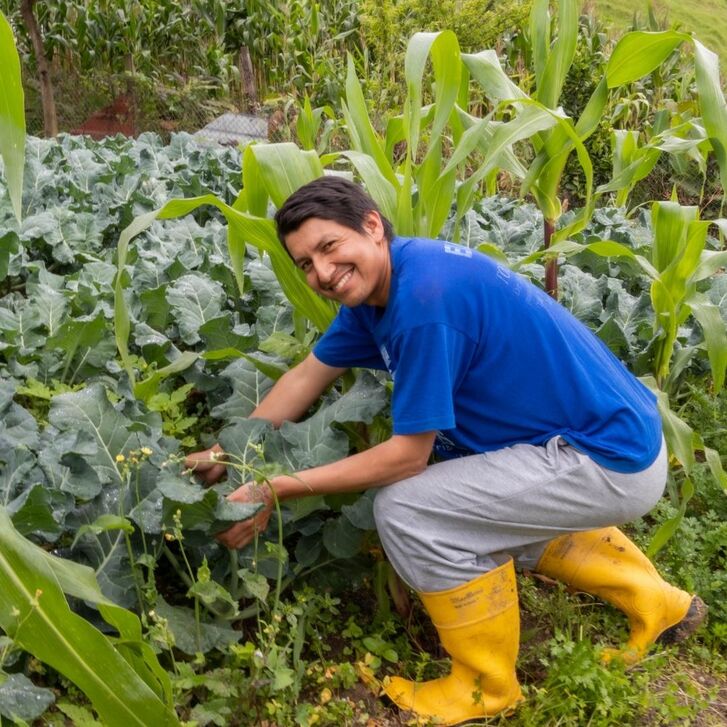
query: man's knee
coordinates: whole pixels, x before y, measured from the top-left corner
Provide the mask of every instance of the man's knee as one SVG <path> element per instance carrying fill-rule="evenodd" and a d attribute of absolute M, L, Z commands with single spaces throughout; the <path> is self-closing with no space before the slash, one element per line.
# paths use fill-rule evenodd
<path fill-rule="evenodd" d="M 395 485 L 389 485 L 378 489 L 373 505 L 374 517 L 378 533 L 383 541 L 390 534 L 394 525 L 401 520 L 402 504 L 394 491 Z"/>

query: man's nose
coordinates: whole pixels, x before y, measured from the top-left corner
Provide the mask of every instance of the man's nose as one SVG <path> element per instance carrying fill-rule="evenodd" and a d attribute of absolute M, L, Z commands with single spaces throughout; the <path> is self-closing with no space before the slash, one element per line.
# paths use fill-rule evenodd
<path fill-rule="evenodd" d="M 325 285 L 332 280 L 335 272 L 335 265 L 324 259 L 319 258 L 312 261 L 316 275 L 321 284 Z"/>

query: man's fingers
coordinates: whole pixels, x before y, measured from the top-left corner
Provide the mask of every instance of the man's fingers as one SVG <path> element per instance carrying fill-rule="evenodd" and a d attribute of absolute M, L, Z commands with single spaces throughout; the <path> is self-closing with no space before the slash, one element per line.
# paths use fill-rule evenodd
<path fill-rule="evenodd" d="M 208 468 L 204 473 L 199 472 L 203 480 L 208 484 L 213 484 L 226 474 L 226 465 L 219 463 L 215 463 Z"/>
<path fill-rule="evenodd" d="M 232 549 L 239 549 L 244 547 L 251 542 L 255 535 L 255 530 L 249 527 L 247 523 L 240 523 L 217 535 L 216 539 L 225 546 Z"/>
<path fill-rule="evenodd" d="M 202 481 L 207 484 L 213 484 L 226 474 L 226 466 L 220 459 L 224 456 L 219 447 L 191 453 L 185 457 L 185 467 L 199 476 Z"/>

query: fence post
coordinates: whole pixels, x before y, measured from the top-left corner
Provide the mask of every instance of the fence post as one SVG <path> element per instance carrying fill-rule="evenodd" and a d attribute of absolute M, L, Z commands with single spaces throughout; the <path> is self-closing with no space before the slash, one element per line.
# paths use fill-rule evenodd
<path fill-rule="evenodd" d="M 242 92 L 243 110 L 247 110 L 251 107 L 257 105 L 258 99 L 256 81 L 253 67 L 249 50 L 245 45 L 240 48 L 238 64 L 240 73 Z"/>

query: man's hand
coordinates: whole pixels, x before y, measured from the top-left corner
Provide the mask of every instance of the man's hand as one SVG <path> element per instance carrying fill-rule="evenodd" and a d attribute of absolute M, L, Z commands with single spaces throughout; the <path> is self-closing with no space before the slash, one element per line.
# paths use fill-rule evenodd
<path fill-rule="evenodd" d="M 256 535 L 265 531 L 274 508 L 274 501 L 269 486 L 265 484 L 247 483 L 240 487 L 228 496 L 229 501 L 248 503 L 263 503 L 263 508 L 252 518 L 234 524 L 230 528 L 216 536 L 217 541 L 229 548 L 242 548 L 252 541 Z"/>
<path fill-rule="evenodd" d="M 208 449 L 189 454 L 185 459 L 185 467 L 194 472 L 202 481 L 205 485 L 212 485 L 225 475 L 226 471 L 226 467 L 224 463 L 224 453 L 220 445 L 216 444 Z"/>

